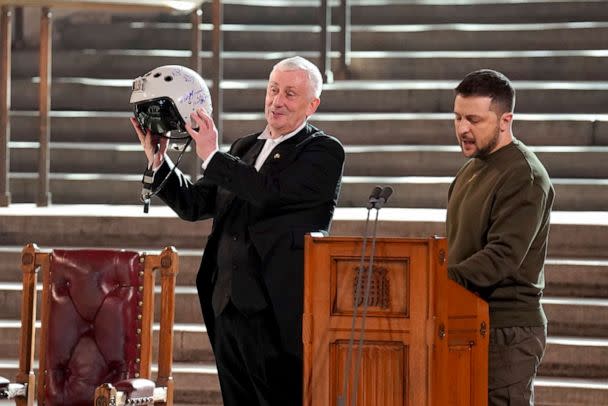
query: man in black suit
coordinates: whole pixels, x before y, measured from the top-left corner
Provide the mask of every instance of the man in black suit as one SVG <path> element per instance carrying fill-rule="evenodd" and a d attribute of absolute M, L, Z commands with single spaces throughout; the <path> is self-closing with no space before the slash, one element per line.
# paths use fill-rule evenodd
<path fill-rule="evenodd" d="M 178 169 L 171 175 L 159 195 L 183 220 L 195 221 L 213 217 L 213 225 L 197 278 L 197 286 L 203 314 L 215 356 L 225 406 L 275 405 L 294 406 L 302 404 L 302 331 L 301 318 L 303 310 L 303 237 L 306 232 L 328 230 L 338 197 L 345 153 L 339 141 L 306 122 L 319 106 L 322 81 L 318 68 L 304 58 L 294 57 L 277 63 L 270 74 L 265 101 L 266 128 L 261 132 L 237 140 L 226 154 L 218 150 L 218 133 L 210 116 L 201 109 L 191 115 L 193 126 L 185 125 L 195 142 L 197 155 L 203 160 L 204 175 L 198 182 L 192 184 Z M 172 164 L 165 155 L 167 140 L 161 141 L 157 153 L 150 138 L 133 122 L 151 167 L 155 169 L 154 188 L 171 172 Z"/>

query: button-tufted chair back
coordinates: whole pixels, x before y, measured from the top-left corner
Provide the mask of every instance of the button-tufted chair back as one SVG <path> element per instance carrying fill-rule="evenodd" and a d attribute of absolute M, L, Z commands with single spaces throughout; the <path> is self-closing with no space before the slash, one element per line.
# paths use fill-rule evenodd
<path fill-rule="evenodd" d="M 34 244 L 29 244 L 22 250 L 22 263 L 23 283 L 19 370 L 13 382 L 0 377 L 0 396 L 16 400 L 18 405 L 38 406 L 123 405 L 151 405 L 157 402 L 167 406 L 173 406 L 172 351 L 176 277 L 179 267 L 179 257 L 174 247 L 165 247 L 158 255 L 119 250 L 41 250 Z M 151 380 L 155 289 L 155 274 L 160 278 L 160 304 L 157 319 L 159 323 L 157 367 L 156 380 Z M 41 316 L 40 339 L 35 340 L 38 273 L 42 274 Z M 34 374 L 35 347 L 39 347 L 39 362 L 38 375 Z"/>
<path fill-rule="evenodd" d="M 47 303 L 48 317 L 45 337 L 41 345 L 46 349 L 43 380 L 45 405 L 91 405 L 95 389 L 102 382 L 114 383 L 120 380 L 134 378 L 139 371 L 141 324 L 143 297 L 143 262 L 138 252 L 95 250 L 55 250 L 50 254 L 49 278 Z"/>

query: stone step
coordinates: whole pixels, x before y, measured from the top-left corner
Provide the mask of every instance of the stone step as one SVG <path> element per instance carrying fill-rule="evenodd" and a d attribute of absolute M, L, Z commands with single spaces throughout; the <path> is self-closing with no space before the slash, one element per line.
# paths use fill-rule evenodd
<path fill-rule="evenodd" d="M 465 161 L 459 146 L 415 145 L 402 146 L 396 145 L 367 146 L 346 145 L 345 175 L 357 176 L 451 176 L 455 174 Z M 139 144 L 93 143 L 50 143 L 50 171 L 59 173 L 134 174 L 141 173 L 145 163 L 145 157 Z M 550 176 L 554 178 L 584 178 L 595 179 L 608 178 L 608 162 L 605 158 L 608 146 L 533 146 L 532 149 L 545 166 Z M 11 172 L 37 172 L 38 142 L 10 142 L 11 167 Z M 194 155 L 186 152 L 182 160 L 184 168 L 192 168 Z"/>
<path fill-rule="evenodd" d="M 419 177 L 415 176 L 389 177 L 343 176 L 340 196 L 338 202 L 338 207 L 361 207 L 371 189 L 377 184 L 389 184 L 395 189 L 391 201 L 391 207 L 416 208 L 445 208 L 447 203 L 447 192 L 453 177 Z M 141 175 L 56 173 L 50 173 L 50 190 L 53 196 L 53 202 L 57 204 L 138 204 L 141 190 Z M 608 181 L 604 179 L 583 179 L 553 178 L 552 180 L 556 193 L 555 200 L 553 210 L 592 211 L 607 210 Z M 37 173 L 10 173 L 9 178 L 13 203 L 35 203 L 38 178 Z M 163 203 L 154 198 L 151 205 L 156 206 Z"/>
<path fill-rule="evenodd" d="M 392 80 L 386 81 L 341 81 L 325 85 L 318 113 L 442 113 L 453 114 L 454 89 L 459 83 L 455 80 Z M 608 82 L 514 81 L 518 96 L 516 108 L 517 113 L 576 113 L 589 115 L 593 113 L 608 113 Z M 56 110 L 127 112 L 133 108 L 128 103 L 132 81 L 128 79 L 98 79 L 83 77 L 56 77 L 52 85 L 52 108 Z M 263 80 L 223 81 L 224 111 L 231 113 L 256 113 L 251 117 L 257 120 L 262 111 L 267 82 Z M 13 80 L 12 109 L 17 110 L 38 110 L 38 77 Z"/>
<path fill-rule="evenodd" d="M 551 296 L 590 298 L 608 298 L 608 261 L 603 259 L 550 258 L 549 258 L 545 262 L 545 286 L 544 295 Z M 22 274 L 20 268 L 22 246 L 1 246 L 0 251 L 0 282 L 10 282 L 19 283 L 22 279 Z M 196 275 L 198 271 L 202 255 L 202 249 L 179 249 L 180 266 L 177 278 L 177 286 L 196 286 Z M 153 253 L 159 251 L 148 249 L 139 248 L 135 250 Z M 53 247 L 57 249 L 62 248 L 76 248 L 74 247 Z"/>
<path fill-rule="evenodd" d="M 214 404 L 208 403 L 203 403 L 205 404 L 197 403 L 180 403 L 182 402 L 176 403 L 174 401 L 173 405 L 176 406 L 191 406 L 192 404 L 196 404 L 200 406 L 222 406 L 222 404 L 220 403 L 212 403 Z M 0 400 L 0 405 L 13 405 L 16 403 L 12 400 Z M 36 406 L 38 405 L 38 401 L 34 401 L 33 405 Z M 217 399 L 221 401 L 221 398 Z"/>
<path fill-rule="evenodd" d="M 200 406 L 222 406 L 222 403 L 207 403 L 201 404 L 200 402 L 190 403 L 175 402 L 174 401 L 173 406 L 191 406 L 194 404 Z M 16 403 L 12 400 L 0 400 L 0 405 L 13 405 Z M 217 397 L 217 401 L 221 401 L 221 396 L 220 398 L 218 393 Z M 38 405 L 38 401 L 34 401 L 33 405 L 36 406 Z"/>
<path fill-rule="evenodd" d="M 583 378 L 604 379 L 608 378 L 608 339 L 602 338 L 576 337 L 562 337 L 548 336 L 546 351 L 538 371 L 539 375 L 547 377 L 552 376 L 557 377 L 566 376 L 574 378 Z"/>
<path fill-rule="evenodd" d="M 21 252 L 24 246 L 0 246 L 0 283 L 6 282 L 21 283 L 22 279 L 22 272 L 20 268 L 21 260 Z M 196 274 L 199 268 L 202 255 L 202 249 L 180 249 L 178 253 L 180 265 L 178 273 L 176 277 L 176 285 L 181 286 L 195 286 L 196 280 Z M 148 249 L 139 247 L 133 249 L 140 252 L 146 252 L 152 254 L 157 254 L 161 251 L 158 249 Z M 56 246 L 51 247 L 54 249 L 79 249 L 90 248 L 94 249 L 98 247 L 88 247 L 80 245 L 79 247 L 69 246 L 62 247 Z M 41 276 L 38 276 L 38 282 L 41 282 Z M 43 250 L 48 247 L 40 246 Z M 115 247 L 115 249 L 123 249 L 120 247 Z"/>
<path fill-rule="evenodd" d="M 534 380 L 535 392 L 535 405 L 540 406 L 600 406 L 608 404 L 608 384 L 605 379 L 581 379 L 566 377 L 549 377 L 539 376 Z"/>
<path fill-rule="evenodd" d="M 548 327 L 548 335 L 583 336 L 592 336 L 608 338 L 608 299 L 600 298 L 579 298 L 557 297 L 545 297 L 541 300 L 549 322 Z"/>
<path fill-rule="evenodd" d="M 608 340 L 604 338 L 572 337 L 549 336 L 547 342 L 547 348 L 539 370 L 539 375 L 556 377 L 565 376 L 576 378 L 608 378 Z M 173 358 L 174 362 L 194 363 L 212 362 L 214 358 L 204 324 L 175 324 L 174 329 L 174 337 Z M 0 359 L 9 358 L 19 353 L 20 322 L 16 320 L 6 320 L 0 320 Z M 158 325 L 155 326 L 153 357 L 153 363 L 157 360 Z M 37 337 L 39 337 L 39 322 L 37 328 Z M 36 357 L 37 357 L 39 345 L 36 346 Z"/>
<path fill-rule="evenodd" d="M 479 23 L 519 23 L 523 22 L 538 23 L 542 22 L 603 21 L 608 20 L 608 12 L 601 1 L 588 0 L 516 2 L 500 0 L 486 1 L 471 0 L 447 1 L 351 0 L 351 19 L 353 24 L 396 24 Z M 319 2 L 314 0 L 224 0 L 224 22 L 231 24 L 274 24 L 278 21 L 288 21 L 293 24 L 319 24 L 318 12 Z M 172 16 L 164 14 L 160 17 L 154 14 L 149 14 L 146 20 L 179 21 L 187 21 L 182 15 Z M 211 22 L 211 5 L 205 1 L 203 5 L 203 22 Z M 333 22 L 341 21 L 338 10 L 339 1 L 331 1 Z M 122 13 L 114 16 L 114 21 L 132 21 L 133 16 Z"/>
<path fill-rule="evenodd" d="M 355 176 L 401 176 L 406 174 L 410 176 L 449 176 L 455 174 L 465 161 L 458 146 L 379 146 L 375 147 L 363 146 L 345 146 L 347 154 L 345 166 L 345 174 Z M 551 177 L 591 178 L 600 177 L 607 177 L 599 174 L 608 173 L 608 168 L 603 157 L 606 151 L 605 147 L 547 147 L 537 146 L 531 148 L 543 163 Z M 587 165 L 594 167 L 592 171 Z M 606 166 L 606 172 L 602 169 Z"/>
<path fill-rule="evenodd" d="M 359 207 L 363 205 L 362 197 L 377 184 L 387 184 L 392 186 L 394 190 L 391 200 L 391 207 L 418 208 L 445 208 L 447 204 L 448 189 L 454 177 L 411 176 L 391 177 L 344 176 L 338 205 L 342 207 Z M 606 198 L 608 194 L 608 181 L 591 179 L 569 179 L 553 178 L 552 181 L 555 189 L 556 199 L 553 206 L 553 210 L 608 210 L 608 205 Z"/>
<path fill-rule="evenodd" d="M 514 51 L 352 51 L 350 69 L 354 80 L 383 80 L 407 79 L 458 80 L 468 73 L 482 66 L 490 67 L 505 73 L 511 80 L 560 80 L 601 81 L 608 80 L 608 49 L 591 50 L 536 50 Z M 161 65 L 172 64 L 189 65 L 190 50 L 124 50 L 120 49 L 106 50 L 89 49 L 80 51 L 56 51 L 53 57 L 53 75 L 72 77 L 82 76 L 104 78 L 133 78 Z M 257 52 L 227 52 L 223 53 L 224 78 L 228 80 L 265 79 L 275 63 L 286 57 L 298 54 L 318 64 L 319 51 Z M 16 78 L 32 77 L 38 74 L 38 51 L 28 50 L 13 53 L 12 73 Z M 200 54 L 204 72 L 211 72 L 211 53 L 203 50 Z M 331 52 L 333 69 L 337 68 L 338 61 L 336 52 Z"/>
<path fill-rule="evenodd" d="M 352 73 L 352 79 L 389 80 L 394 78 L 413 79 L 459 79 L 482 66 L 490 67 L 503 73 L 513 80 L 539 80 L 543 79 L 558 80 L 567 78 L 571 80 L 601 80 L 608 75 L 608 51 L 604 50 L 559 51 L 537 50 L 523 51 L 405 51 L 353 52 L 349 69 Z M 574 75 L 565 72 L 576 66 L 577 71 Z"/>
<path fill-rule="evenodd" d="M 550 335 L 593 336 L 608 338 L 608 299 L 594 298 L 576 298 L 546 297 L 541 300 L 549 321 L 548 330 Z M 180 286 L 176 288 L 175 303 L 175 322 L 188 324 L 197 323 L 202 323 L 199 301 L 195 287 Z M 20 319 L 21 293 L 22 283 L 10 282 L 0 283 L 0 302 L 2 310 L 0 318 L 5 319 L 16 320 Z M 156 308 L 156 314 L 158 315 L 159 297 L 157 293 Z M 41 284 L 37 287 L 41 292 Z"/>
<path fill-rule="evenodd" d="M 587 406 L 597 406 L 604 405 L 608 399 L 608 385 L 603 378 L 585 378 L 546 376 L 540 374 L 535 381 L 536 404 L 550 406 L 570 405 Z M 213 363 L 181 363 L 175 362 L 173 370 L 173 375 L 176 387 L 175 392 L 176 401 L 186 404 L 192 404 L 201 405 L 201 402 L 221 402 L 221 396 L 219 392 L 219 384 L 217 380 L 217 371 Z M 10 378 L 15 376 L 18 363 L 15 359 L 0 360 L 0 375 Z M 550 351 L 548 347 L 546 357 L 550 356 Z M 152 371 L 156 371 L 155 366 Z"/>
<path fill-rule="evenodd" d="M 608 298 L 608 261 L 592 259 L 552 258 L 548 258 L 545 264 L 545 269 L 546 287 L 544 292 L 549 296 L 603 298 Z"/>
<path fill-rule="evenodd" d="M 339 139 L 343 144 L 366 145 L 451 145 L 455 144 L 453 118 L 452 113 L 316 113 L 311 117 L 310 122 Z M 608 114 L 535 114 L 517 113 L 513 124 L 514 134 L 527 145 L 577 145 L 581 146 L 608 145 Z M 124 143 L 136 141 L 134 133 L 128 118 L 133 114 L 127 111 L 115 112 L 89 111 L 51 111 L 51 140 L 59 142 L 111 142 Z M 232 143 L 238 138 L 264 128 L 265 122 L 263 113 L 223 113 L 222 134 L 224 143 Z M 11 115 L 11 141 L 37 141 L 39 137 L 38 111 L 20 111 L 12 110 Z"/>
<path fill-rule="evenodd" d="M 174 324 L 173 358 L 174 362 L 194 363 L 213 362 L 214 358 L 205 325 L 201 322 L 196 324 Z M 0 359 L 4 359 L 12 357 L 19 353 L 19 344 L 21 327 L 21 323 L 19 319 L 0 319 Z M 154 324 L 153 351 L 153 362 L 157 362 L 158 348 L 159 324 Z M 37 325 L 36 338 L 40 338 L 40 323 L 38 320 Z M 38 341 L 35 346 L 35 356 L 38 357 L 39 345 Z"/>
<path fill-rule="evenodd" d="M 565 377 L 550 377 L 538 376 L 535 381 L 535 404 L 541 406 L 598 406 L 605 405 L 608 400 L 608 386 L 604 379 L 585 379 Z M 196 364 L 174 363 L 173 374 L 176 386 L 175 393 L 176 406 L 184 406 L 193 404 L 201 406 L 218 406 L 222 405 L 216 367 L 210 363 L 202 364 Z M 18 361 L 14 359 L 0 360 L 0 376 L 12 378 L 17 374 Z"/>
<path fill-rule="evenodd" d="M 179 403 L 201 405 L 201 404 L 210 406 L 221 405 L 221 397 L 217 375 L 217 370 L 214 362 L 198 363 L 179 363 L 177 362 L 173 364 L 172 374 L 175 384 L 174 400 Z M 0 360 L 0 376 L 13 379 L 17 373 L 18 359 L 12 358 Z M 152 371 L 152 379 L 156 378 L 157 366 L 153 364 Z M 38 362 L 36 360 L 34 370 L 37 375 Z"/>
<path fill-rule="evenodd" d="M 562 23 L 494 24 L 439 24 L 351 25 L 351 50 L 356 51 L 385 51 L 510 50 L 526 50 L 603 49 L 608 39 L 608 22 L 566 22 Z M 57 27 L 54 42 L 55 49 L 190 49 L 191 22 L 155 22 L 133 21 L 121 23 L 70 24 L 62 24 Z M 275 24 L 222 24 L 224 51 L 312 51 L 318 49 L 320 42 L 320 27 L 316 25 Z M 202 50 L 212 49 L 211 37 L 212 25 L 205 23 L 198 27 L 202 32 Z M 339 49 L 340 27 L 331 25 L 332 49 Z"/>
<path fill-rule="evenodd" d="M 161 247 L 172 244 L 178 249 L 203 249 L 211 228 L 211 221 L 189 222 L 181 220 L 168 208 L 162 205 L 152 206 L 148 214 L 144 216 L 141 205 L 55 205 L 39 208 L 31 204 L 14 204 L 8 207 L 0 207 L 0 245 L 13 246 L 22 246 L 30 242 L 35 242 L 42 246 L 81 246 L 85 241 L 87 246 L 111 247 Z M 608 241 L 608 212 L 597 212 L 553 211 L 548 256 L 570 258 L 608 258 L 603 242 Z M 378 235 L 389 237 L 426 237 L 434 235 L 445 235 L 445 209 L 416 209 L 390 208 L 390 200 L 379 216 Z M 359 236 L 363 235 L 366 210 L 362 208 L 348 208 L 338 207 L 335 212 L 331 227 L 331 235 L 342 236 Z"/>
<path fill-rule="evenodd" d="M 195 287 L 176 286 L 175 291 L 175 323 L 197 323 L 202 324 L 202 317 L 200 309 L 200 305 Z M 4 282 L 0 284 L 0 289 L 1 319 L 7 319 L 16 320 L 20 319 L 21 311 L 22 284 L 18 282 Z M 155 298 L 155 320 L 158 321 L 160 313 L 160 288 L 157 286 Z M 40 314 L 40 307 L 42 286 L 40 282 L 37 287 L 38 291 L 37 314 Z"/>

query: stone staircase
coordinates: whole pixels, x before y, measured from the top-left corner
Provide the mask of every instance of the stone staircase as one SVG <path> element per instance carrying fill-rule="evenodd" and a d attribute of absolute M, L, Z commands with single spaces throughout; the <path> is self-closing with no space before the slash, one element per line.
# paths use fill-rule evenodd
<path fill-rule="evenodd" d="M 352 80 L 325 85 L 321 105 L 312 122 L 341 139 L 347 151 L 344 185 L 332 234 L 360 235 L 364 211 L 360 207 L 374 184 L 390 184 L 396 189 L 389 208 L 382 214 L 381 235 L 420 236 L 443 234 L 447 188 L 464 159 L 455 145 L 452 124 L 453 89 L 466 72 L 486 66 L 500 70 L 512 79 L 517 90 L 515 134 L 537 152 L 553 179 L 556 191 L 544 305 L 550 321 L 548 348 L 537 379 L 537 405 L 608 405 L 608 255 L 605 250 L 608 233 L 608 60 L 608 8 L 603 1 L 538 1 L 522 3 L 506 1 L 423 2 L 358 0 L 352 3 Z M 212 356 L 193 287 L 196 269 L 210 228 L 209 223 L 183 224 L 156 200 L 146 217 L 138 205 L 143 157 L 127 118 L 131 79 L 163 63 L 188 64 L 189 24 L 186 17 L 163 15 L 119 15 L 84 25 L 69 17 L 55 22 L 51 135 L 51 193 L 55 206 L 41 210 L 20 203 L 34 202 L 37 164 L 37 49 L 14 50 L 11 128 L 11 189 L 14 206 L 0 210 L 0 351 L 0 374 L 11 375 L 16 365 L 20 287 L 19 254 L 22 245 L 33 240 L 46 247 L 112 246 L 157 249 L 170 243 L 180 250 L 181 267 L 178 279 L 175 350 L 177 401 L 189 404 L 221 404 Z M 315 25 L 317 1 L 259 1 L 225 1 L 224 143 L 262 128 L 265 79 L 274 62 L 296 53 L 318 61 L 319 28 Z M 203 72 L 210 71 L 209 12 L 203 10 Z M 191 168 L 195 161 L 188 155 L 183 167 Z"/>
<path fill-rule="evenodd" d="M 0 228 L 4 231 L 0 237 L 0 301 L 3 319 L 0 323 L 0 374 L 9 375 L 14 372 L 18 325 L 20 290 L 19 255 L 21 248 L 16 242 L 37 240 L 42 246 L 161 247 L 166 244 L 175 244 L 180 250 L 180 269 L 176 301 L 175 376 L 178 401 L 199 404 L 206 402 L 219 402 L 219 392 L 208 341 L 204 333 L 193 285 L 202 247 L 210 229 L 209 222 L 185 223 L 174 216 L 165 207 L 154 207 L 149 215 L 141 216 L 141 208 L 132 206 L 84 205 L 61 205 L 43 209 L 16 205 L 9 208 L 0 208 Z M 547 268 L 547 294 L 543 303 L 551 322 L 549 327 L 550 339 L 537 385 L 538 405 L 605 405 L 606 393 L 605 381 L 607 360 L 605 332 L 608 327 L 608 300 L 602 297 L 608 286 L 608 259 L 574 259 L 588 256 L 602 248 L 608 236 L 608 213 L 595 214 L 555 212 L 551 233 L 550 258 L 572 258 L 549 260 Z M 442 232 L 445 211 L 440 209 L 383 209 L 378 233 L 388 236 L 426 236 Z M 357 208 L 342 208 L 336 214 L 332 229 L 335 235 L 361 235 L 363 226 L 364 210 Z M 573 240 L 572 235 L 581 236 Z"/>

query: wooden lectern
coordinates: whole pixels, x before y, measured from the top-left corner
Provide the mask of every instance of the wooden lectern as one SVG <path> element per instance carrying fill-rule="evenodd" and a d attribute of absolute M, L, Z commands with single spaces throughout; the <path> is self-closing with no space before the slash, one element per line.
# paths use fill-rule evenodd
<path fill-rule="evenodd" d="M 356 406 L 483 406 L 487 405 L 487 359 L 489 328 L 487 303 L 447 278 L 447 241 L 441 238 L 416 239 L 396 238 L 378 238 L 376 245 L 356 400 Z M 347 357 L 362 242 L 362 238 L 307 236 L 305 243 L 305 290 L 303 324 L 304 360 L 304 406 L 337 406 L 337 398 L 342 392 L 344 371 Z M 362 294 L 358 306 L 354 348 L 344 405 L 350 406 L 361 321 L 363 298 Z M 367 243 L 367 256 L 372 247 Z"/>

